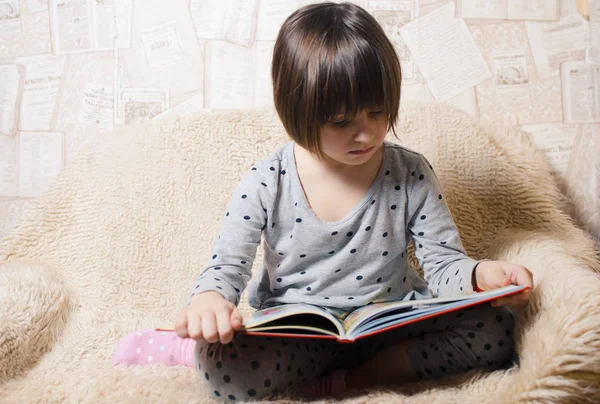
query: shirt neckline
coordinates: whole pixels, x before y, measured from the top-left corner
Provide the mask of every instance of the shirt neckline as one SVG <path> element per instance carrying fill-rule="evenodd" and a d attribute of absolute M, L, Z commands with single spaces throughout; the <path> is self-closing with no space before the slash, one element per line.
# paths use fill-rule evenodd
<path fill-rule="evenodd" d="M 325 225 L 334 226 L 341 224 L 349 220 L 357 214 L 372 198 L 378 188 L 382 178 L 390 149 L 388 142 L 384 141 L 382 147 L 384 147 L 384 152 L 382 160 L 376 176 L 363 197 L 346 216 L 336 221 L 326 221 L 319 218 L 310 206 L 298 175 L 294 150 L 294 143 L 293 141 L 288 144 L 286 151 L 287 158 L 290 163 L 291 179 L 293 183 L 293 187 L 297 202 L 296 203 L 310 214 L 313 220 Z"/>

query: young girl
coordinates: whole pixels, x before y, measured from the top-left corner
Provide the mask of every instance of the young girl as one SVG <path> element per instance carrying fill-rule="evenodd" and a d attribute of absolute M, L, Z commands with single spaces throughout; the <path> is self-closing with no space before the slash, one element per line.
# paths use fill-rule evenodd
<path fill-rule="evenodd" d="M 362 388 L 377 384 L 390 385 L 453 374 L 476 368 L 496 369 L 511 359 L 513 319 L 506 307 L 480 306 L 418 323 L 348 344 L 320 340 L 251 336 L 236 332 L 243 322 L 236 307 L 250 277 L 257 246 L 264 236 L 264 260 L 260 275 L 248 290 L 250 306 L 260 309 L 284 303 L 300 302 L 323 306 L 341 317 L 359 306 L 377 302 L 426 298 L 491 289 L 513 284 L 533 286 L 531 273 L 522 266 L 496 261 L 472 259 L 466 255 L 434 171 L 422 154 L 384 140 L 388 130 L 394 132 L 399 108 L 401 80 L 399 60 L 390 41 L 370 14 L 354 4 L 323 3 L 306 6 L 293 13 L 284 23 L 275 44 L 272 67 L 275 106 L 291 141 L 249 170 L 230 197 L 219 238 L 215 240 L 211 259 L 194 284 L 189 302 L 178 317 L 174 333 L 144 330 L 128 335 L 118 344 L 114 364 L 160 363 L 195 366 L 214 396 L 226 400 L 258 399 L 293 387 L 310 397 L 339 394 L 347 388 Z M 409 264 L 406 248 L 411 239 L 425 275 L 423 280 Z M 497 300 L 492 306 L 525 304 L 530 293 Z"/>

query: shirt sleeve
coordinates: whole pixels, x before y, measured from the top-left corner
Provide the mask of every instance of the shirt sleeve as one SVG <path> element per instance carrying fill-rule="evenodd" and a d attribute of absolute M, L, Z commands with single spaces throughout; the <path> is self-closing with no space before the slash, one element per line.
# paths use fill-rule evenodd
<path fill-rule="evenodd" d="M 252 168 L 242 179 L 234 190 L 228 203 L 218 238 L 214 240 L 212 251 L 209 262 L 197 278 L 193 286 L 188 300 L 188 304 L 193 296 L 208 291 L 215 291 L 221 294 L 224 298 L 238 306 L 241 295 L 252 276 L 251 270 L 255 257 L 257 248 L 261 241 L 262 232 L 265 228 L 268 216 L 271 212 L 276 186 L 272 176 L 266 175 L 257 168 Z"/>
<path fill-rule="evenodd" d="M 409 172 L 408 219 L 407 231 L 414 244 L 415 255 L 423 269 L 425 279 L 431 291 L 437 295 L 455 296 L 474 291 L 472 280 L 472 276 L 475 266 L 480 262 L 467 256 L 464 249 L 455 223 L 446 202 L 436 175 L 426 158 L 421 155 L 413 172 Z"/>

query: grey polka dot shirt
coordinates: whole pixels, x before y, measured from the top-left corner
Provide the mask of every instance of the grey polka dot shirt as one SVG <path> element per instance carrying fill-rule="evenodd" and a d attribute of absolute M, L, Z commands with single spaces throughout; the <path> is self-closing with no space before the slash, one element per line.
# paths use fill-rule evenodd
<path fill-rule="evenodd" d="M 306 303 L 328 307 L 333 311 L 347 312 L 357 307 L 374 302 L 428 298 L 440 295 L 455 295 L 473 291 L 471 276 L 477 262 L 466 255 L 453 220 L 432 167 L 420 153 L 386 141 L 383 161 L 375 180 L 360 202 L 343 219 L 333 222 L 323 222 L 312 211 L 303 192 L 296 170 L 292 141 L 280 148 L 249 171 L 234 191 L 228 204 L 219 237 L 214 241 L 212 256 L 193 286 L 190 297 L 205 291 L 217 291 L 237 306 L 242 292 L 251 278 L 251 270 L 257 247 L 262 240 L 265 250 L 263 263 L 257 276 L 248 286 L 248 298 L 251 306 L 258 309 L 285 303 Z M 411 239 L 415 247 L 415 253 L 424 271 L 424 279 L 408 264 L 406 249 Z"/>

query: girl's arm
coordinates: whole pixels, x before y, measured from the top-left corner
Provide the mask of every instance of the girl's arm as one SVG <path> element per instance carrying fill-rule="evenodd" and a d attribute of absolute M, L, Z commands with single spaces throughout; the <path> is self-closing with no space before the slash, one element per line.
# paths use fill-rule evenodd
<path fill-rule="evenodd" d="M 227 206 L 218 238 L 214 240 L 209 262 L 195 281 L 190 294 L 189 299 L 198 294 L 207 291 L 215 291 L 221 294 L 224 298 L 237 306 L 241 295 L 252 275 L 251 271 L 257 248 L 261 241 L 262 232 L 266 226 L 267 218 L 272 211 L 272 206 L 276 189 L 276 184 L 272 175 L 266 175 L 260 167 L 255 167 L 246 174 L 233 192 Z"/>
<path fill-rule="evenodd" d="M 431 290 L 438 295 L 456 295 L 474 291 L 472 276 L 475 267 L 479 262 L 467 256 L 464 249 L 456 226 L 450 211 L 447 205 L 438 180 L 430 164 L 424 157 L 420 156 L 417 165 L 409 175 L 407 231 L 413 241 L 415 254 L 423 269 L 425 279 L 428 283 Z"/>

